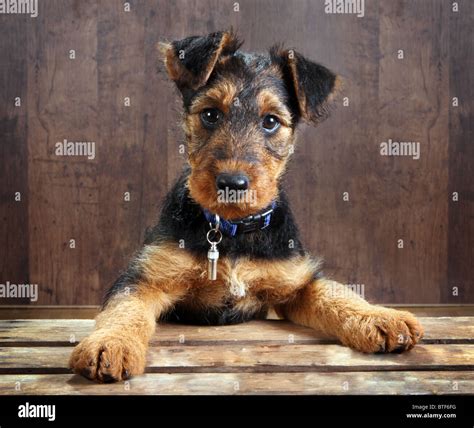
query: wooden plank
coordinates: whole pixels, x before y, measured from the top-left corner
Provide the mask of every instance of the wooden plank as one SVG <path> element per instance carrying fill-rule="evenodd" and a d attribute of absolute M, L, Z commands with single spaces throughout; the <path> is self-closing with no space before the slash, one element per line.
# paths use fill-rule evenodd
<path fill-rule="evenodd" d="M 175 371 L 189 371 L 188 366 L 197 371 L 242 371 L 286 371 L 290 372 L 307 371 L 349 371 L 412 370 L 474 369 L 474 345 L 421 345 L 414 348 L 411 352 L 403 354 L 369 355 L 360 353 L 339 345 L 295 345 L 241 346 L 229 345 L 220 349 L 217 354 L 214 346 L 203 346 L 191 347 L 153 347 L 149 349 L 147 371 L 154 372 L 164 371 L 170 367 Z"/>
<path fill-rule="evenodd" d="M 28 55 L 24 48 L 27 38 L 27 23 L 32 20 L 23 19 L 1 14 L 0 19 L 1 36 L 0 41 L 0 56 L 1 60 L 0 75 L 0 180 L 0 241 L 4 249 L 0 256 L 0 283 L 4 284 L 7 280 L 14 284 L 23 283 L 28 283 L 28 241 L 29 237 L 28 218 L 28 176 L 27 117 L 28 104 L 27 99 L 28 84 L 27 79 Z M 23 299 L 8 299 L 2 298 L 0 303 L 21 303 Z M 21 193 L 21 200 L 16 202 L 15 197 L 16 192 Z M 21 106 L 15 106 L 15 100 L 18 96 L 21 101 Z M 24 299 L 24 303 L 29 303 L 28 299 Z"/>
<path fill-rule="evenodd" d="M 97 27 L 99 56 L 98 61 L 99 110 L 101 114 L 99 131 L 101 143 L 101 172 L 99 196 L 100 204 L 100 214 L 101 246 L 107 251 L 102 251 L 99 257 L 101 290 L 103 294 L 117 278 L 120 271 L 124 270 L 134 251 L 138 249 L 144 232 L 140 228 L 141 187 L 144 179 L 142 167 L 143 157 L 143 139 L 144 125 L 141 109 L 143 104 L 144 70 L 145 60 L 143 47 L 144 39 L 144 27 L 139 5 L 133 12 L 125 13 L 123 4 L 118 2 L 104 2 L 98 9 L 98 23 Z M 130 105 L 126 106 L 125 98 L 129 98 Z M 120 233 L 110 233 L 111 230 L 120 230 Z M 129 200 L 124 196 L 129 191 Z"/>
<path fill-rule="evenodd" d="M 251 343 L 268 344 L 297 344 L 336 343 L 335 339 L 323 335 L 311 329 L 293 324 L 286 321 L 253 321 L 248 323 L 228 326 L 211 326 L 207 327 L 172 324 L 160 324 L 151 342 L 152 345 L 198 345 L 203 344 L 225 345 L 237 342 L 241 344 Z M 94 320 L 9 320 L 0 322 L 0 346 L 71 346 L 91 333 L 94 327 Z M 423 343 L 474 343 L 474 317 L 439 318 L 419 318 L 426 330 Z"/>
<path fill-rule="evenodd" d="M 371 143 L 374 151 L 380 151 L 380 143 L 389 141 L 420 142 L 420 159 L 404 156 L 377 156 L 373 169 L 375 173 L 373 186 L 367 186 L 370 206 L 366 214 L 368 218 L 378 218 L 377 225 L 369 232 L 374 242 L 369 247 L 378 263 L 370 263 L 371 269 L 376 270 L 377 278 L 367 282 L 377 288 L 382 285 L 386 301 L 441 303 L 441 288 L 448 284 L 447 269 L 448 214 L 447 190 L 448 174 L 447 162 L 448 152 L 448 42 L 449 38 L 448 23 L 451 4 L 440 0 L 429 1 L 417 0 L 411 1 L 394 0 L 380 2 L 380 25 L 379 93 L 377 115 L 379 127 L 376 139 Z M 398 239 L 403 239 L 403 248 L 398 247 Z M 403 50 L 403 60 L 399 56 L 399 50 Z M 378 204 L 370 204 L 370 200 L 377 200 Z"/>
<path fill-rule="evenodd" d="M 217 353 L 215 346 L 188 346 L 150 347 L 147 354 L 147 372 L 304 372 L 308 371 L 329 372 L 345 371 L 430 370 L 474 370 L 474 345 L 419 345 L 409 352 L 401 354 L 363 354 L 339 345 L 316 345 L 251 345 L 247 346 L 231 345 L 219 348 Z M 0 374 L 26 373 L 49 374 L 69 373 L 68 361 L 72 348 L 64 347 L 1 347 L 0 352 Z"/>
<path fill-rule="evenodd" d="M 425 330 L 425 334 L 422 343 L 474 343 L 474 317 L 418 317 Z"/>
<path fill-rule="evenodd" d="M 46 394 L 57 395 L 77 395 L 81 394 L 94 395 L 137 395 L 144 394 L 177 395 L 181 394 L 196 395 L 210 395 L 233 394 L 237 395 L 254 394 L 322 394 L 341 395 L 368 394 L 372 395 L 383 394 L 389 395 L 406 394 L 474 394 L 474 373 L 466 371 L 448 372 L 392 372 L 362 373 L 358 372 L 330 373 L 209 373 L 191 374 L 187 373 L 159 374 L 146 374 L 133 378 L 126 383 L 104 384 L 97 384 L 75 375 L 0 375 L 0 395 L 42 395 Z"/>
<path fill-rule="evenodd" d="M 456 13 L 450 13 L 449 22 L 449 111 L 449 178 L 447 199 L 449 203 L 448 264 L 448 274 L 449 282 L 442 290 L 443 301 L 454 303 L 462 301 L 467 302 L 474 302 L 474 284 L 472 270 L 474 263 L 474 252 L 472 247 L 474 240 L 474 197 L 473 188 L 474 166 L 474 76 L 472 72 L 474 68 L 474 28 L 472 24 L 474 16 L 474 2 L 465 0 L 459 2 L 460 11 Z M 454 97 L 458 98 L 458 107 L 452 106 Z M 459 194 L 458 201 L 453 201 L 453 192 Z M 453 294 L 453 287 L 457 287 L 458 292 Z"/>
<path fill-rule="evenodd" d="M 79 2 L 55 0 L 43 3 L 38 17 L 30 21 L 27 46 L 29 59 L 28 78 L 28 118 L 29 224 L 30 282 L 38 285 L 39 293 L 38 304 L 89 304 L 98 302 L 101 296 L 98 269 L 99 242 L 98 237 L 98 163 L 101 158 L 98 137 L 97 38 L 97 2 L 89 0 Z M 95 142 L 95 157 L 90 159 L 86 156 L 59 156 L 55 154 L 56 144 L 65 140 L 72 142 Z M 75 239 L 75 248 L 70 247 L 70 239 Z M 71 49 L 75 51 L 75 60 L 70 55 Z"/>
<path fill-rule="evenodd" d="M 141 168 L 140 199 L 140 218 L 139 231 L 141 244 L 146 231 L 157 223 L 158 216 L 165 196 L 171 186 L 168 171 L 171 163 L 170 159 L 172 155 L 169 151 L 167 142 L 171 128 L 176 127 L 182 128 L 178 112 L 179 99 L 173 83 L 169 81 L 165 75 L 163 63 L 161 65 L 162 73 L 157 73 L 159 58 L 157 47 L 157 42 L 171 35 L 170 27 L 177 25 L 178 19 L 166 19 L 165 15 L 170 12 L 170 5 L 160 1 L 142 1 L 134 7 L 134 13 L 142 16 L 144 29 L 144 61 L 143 78 L 137 79 L 137 83 L 142 86 L 141 101 L 132 105 L 141 116 L 143 127 L 142 152 Z M 176 154 L 180 145 L 184 141 L 180 133 L 179 140 L 175 142 L 174 147 Z M 173 173 L 172 182 L 177 177 Z M 177 3 L 175 7 L 180 8 Z M 132 255 L 128 254 L 127 259 Z"/>
<path fill-rule="evenodd" d="M 40 346 L 46 344 L 50 344 L 50 346 L 62 346 L 73 345 L 87 336 L 92 332 L 95 322 L 92 320 L 11 320 L 7 321 L 0 321 L 0 343 L 4 345 L 16 343 L 22 346 Z"/>
<path fill-rule="evenodd" d="M 206 344 L 223 345 L 235 343 L 279 343 L 283 344 L 290 343 L 334 343 L 335 340 L 316 334 L 313 330 L 284 321 L 254 321 L 244 324 L 224 326 L 211 326 L 207 327 L 173 324 L 160 324 L 150 344 L 169 345 L 177 344 L 191 345 Z M 4 347 L 8 342 L 9 346 L 21 343 L 22 346 L 36 346 L 40 344 L 59 345 L 74 345 L 70 341 L 72 334 L 77 342 L 91 333 L 95 322 L 91 320 L 16 320 L 12 321 L 0 321 L 0 342 Z"/>

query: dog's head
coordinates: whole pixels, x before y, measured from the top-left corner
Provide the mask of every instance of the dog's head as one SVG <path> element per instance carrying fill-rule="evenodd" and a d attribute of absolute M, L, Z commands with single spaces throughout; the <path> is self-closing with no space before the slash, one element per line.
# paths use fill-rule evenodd
<path fill-rule="evenodd" d="M 297 52 L 276 47 L 271 48 L 267 55 L 243 53 L 239 49 L 241 44 L 232 32 L 216 32 L 203 37 L 190 37 L 161 46 L 168 75 L 176 84 L 182 95 L 185 112 L 184 126 L 191 169 L 188 184 L 191 197 L 203 207 L 227 219 L 237 219 L 256 213 L 265 208 L 277 197 L 279 180 L 293 151 L 295 127 L 301 119 L 316 124 L 326 117 L 328 104 L 338 85 L 338 77 L 325 67 L 308 60 Z"/>

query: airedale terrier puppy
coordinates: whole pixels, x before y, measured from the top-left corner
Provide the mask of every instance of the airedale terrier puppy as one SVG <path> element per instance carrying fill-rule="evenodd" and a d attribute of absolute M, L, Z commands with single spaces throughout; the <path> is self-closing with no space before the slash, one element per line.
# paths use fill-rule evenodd
<path fill-rule="evenodd" d="M 70 359 L 70 366 L 75 372 L 100 382 L 123 380 L 144 371 L 148 343 L 154 331 L 157 319 L 204 324 L 229 324 L 265 317 L 270 307 L 282 317 L 336 337 L 345 345 L 365 353 L 400 352 L 411 348 L 422 338 L 423 330 L 416 318 L 409 313 L 372 305 L 343 285 L 323 277 L 318 259 L 312 257 L 304 250 L 285 194 L 281 187 L 281 179 L 295 142 L 295 129 L 301 120 L 316 124 L 326 117 L 329 104 L 340 86 L 339 79 L 333 72 L 292 50 L 274 47 L 265 55 L 240 52 L 241 43 L 232 32 L 218 32 L 202 37 L 190 37 L 161 46 L 167 73 L 181 93 L 184 107 L 184 126 L 188 155 L 187 166 L 165 200 L 158 225 L 149 232 L 142 249 L 107 294 L 101 313 L 96 317 L 96 330 L 75 348 Z"/>

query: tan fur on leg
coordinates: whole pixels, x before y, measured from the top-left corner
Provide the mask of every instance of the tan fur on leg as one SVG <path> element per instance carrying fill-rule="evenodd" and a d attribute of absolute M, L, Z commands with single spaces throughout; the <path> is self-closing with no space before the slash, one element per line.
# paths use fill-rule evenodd
<path fill-rule="evenodd" d="M 300 290 L 294 299 L 286 304 L 275 307 L 278 314 L 299 324 L 311 327 L 337 337 L 344 344 L 354 349 L 367 353 L 382 352 L 399 352 L 410 349 L 420 340 L 423 334 L 423 328 L 414 316 L 410 313 L 377 306 L 370 304 L 343 285 L 333 281 L 322 279 L 314 282 Z"/>
<path fill-rule="evenodd" d="M 155 323 L 153 302 L 147 302 L 132 296 L 127 297 L 123 296 L 114 299 L 96 319 L 96 330 L 75 348 L 70 359 L 70 366 L 75 372 L 91 379 L 95 379 L 101 382 L 125 379 L 132 375 L 143 373 L 145 365 L 145 356 L 147 343 L 154 330 Z"/>
<path fill-rule="evenodd" d="M 75 348 L 70 358 L 69 366 L 77 373 L 100 382 L 106 382 L 126 379 L 131 376 L 143 373 L 145 366 L 146 352 L 149 340 L 155 329 L 156 318 L 170 307 L 185 294 L 189 275 L 193 275 L 195 264 L 193 257 L 172 244 L 146 247 L 138 259 L 144 279 L 130 289 L 115 295 L 96 318 L 96 330 Z"/>

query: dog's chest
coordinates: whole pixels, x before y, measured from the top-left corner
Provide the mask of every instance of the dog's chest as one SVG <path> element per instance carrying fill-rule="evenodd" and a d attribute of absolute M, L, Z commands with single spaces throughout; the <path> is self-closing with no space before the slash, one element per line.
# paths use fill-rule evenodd
<path fill-rule="evenodd" d="M 311 279 L 314 267 L 313 263 L 306 257 L 300 257 L 288 260 L 267 260 L 243 258 L 233 259 L 226 257 L 219 258 L 217 269 L 217 279 L 213 281 L 208 279 L 206 262 L 204 258 L 198 261 L 198 268 L 190 284 L 186 297 L 177 304 L 173 311 L 168 315 L 168 319 L 176 321 L 197 324 L 225 324 L 243 322 L 251 319 L 264 317 L 270 306 L 287 301 L 301 287 Z"/>
<path fill-rule="evenodd" d="M 230 260 L 222 258 L 218 263 L 217 280 L 208 280 L 207 269 L 203 268 L 193 281 L 185 298 L 167 315 L 166 319 L 183 323 L 219 325 L 232 324 L 243 322 L 256 318 L 264 318 L 267 312 L 268 302 L 259 295 L 259 284 L 247 275 L 242 274 L 241 266 Z"/>
<path fill-rule="evenodd" d="M 203 268 L 200 274 L 195 280 L 190 290 L 190 298 L 194 299 L 197 298 L 202 302 L 209 305 L 218 304 L 223 301 L 232 302 L 255 299 L 263 286 L 263 279 L 255 268 L 250 271 L 246 268 L 247 264 L 245 260 L 238 260 L 226 258 L 222 258 L 218 260 L 217 269 L 217 280 L 212 280 L 208 278 L 207 265 L 207 261 L 203 260 L 202 264 Z"/>
<path fill-rule="evenodd" d="M 296 290 L 309 281 L 314 271 L 314 263 L 306 257 L 299 257 L 291 259 L 279 260 L 251 259 L 245 257 L 235 258 L 224 257 L 218 260 L 217 271 L 217 279 L 213 281 L 208 279 L 205 260 L 203 260 L 201 273 L 195 280 L 190 290 L 193 297 L 202 299 L 205 303 L 216 303 L 223 300 L 236 302 L 257 300 L 262 303 L 275 304 L 285 301 L 294 294 Z"/>

